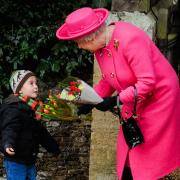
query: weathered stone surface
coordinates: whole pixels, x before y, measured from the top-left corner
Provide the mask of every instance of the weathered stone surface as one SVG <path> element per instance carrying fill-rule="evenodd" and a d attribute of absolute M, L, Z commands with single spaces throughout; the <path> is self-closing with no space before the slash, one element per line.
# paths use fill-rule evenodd
<path fill-rule="evenodd" d="M 91 130 L 92 130 L 91 137 L 90 159 L 89 176 L 89 180 L 116 180 L 115 163 L 116 140 L 116 138 L 119 128 L 119 123 L 117 119 L 110 113 L 106 112 L 106 113 L 98 111 L 99 110 L 93 110 L 92 116 L 93 118 Z M 93 74 L 94 80 L 93 78 L 95 84 L 100 78 L 99 68 L 96 61 L 94 63 L 94 76 Z"/>
<path fill-rule="evenodd" d="M 166 40 L 168 35 L 168 9 L 162 8 L 160 8 L 158 12 L 158 18 L 159 20 L 157 26 L 157 36 L 159 39 L 163 39 Z"/>
<path fill-rule="evenodd" d="M 112 0 L 112 6 L 111 10 L 114 11 L 126 11 L 130 12 L 137 11 L 148 12 L 150 8 L 150 0 Z"/>
<path fill-rule="evenodd" d="M 172 6 L 177 4 L 178 2 L 178 0 L 159 0 L 157 4 L 155 5 L 159 8 L 168 8 Z"/>
<path fill-rule="evenodd" d="M 114 12 L 110 13 L 110 14 L 107 20 L 107 24 L 110 24 L 110 22 L 121 21 L 129 22 L 137 26 L 142 29 L 148 34 L 150 38 L 154 40 L 155 39 L 156 27 L 156 23 L 154 19 L 154 18 L 151 13 L 146 14 L 138 12 L 139 11 L 132 12 L 128 12 L 125 11 L 121 12 Z"/>

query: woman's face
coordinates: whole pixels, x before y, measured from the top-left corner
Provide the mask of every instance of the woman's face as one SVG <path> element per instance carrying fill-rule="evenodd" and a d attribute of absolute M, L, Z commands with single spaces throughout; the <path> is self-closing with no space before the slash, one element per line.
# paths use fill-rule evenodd
<path fill-rule="evenodd" d="M 94 39 L 90 41 L 79 41 L 81 42 L 76 41 L 76 42 L 78 46 L 78 48 L 83 49 L 89 51 L 93 53 L 97 51 L 99 49 L 103 47 L 100 42 L 95 39 Z"/>
<path fill-rule="evenodd" d="M 34 76 L 30 76 L 32 77 L 29 77 L 23 85 L 20 91 L 18 92 L 21 93 L 26 96 L 33 98 L 36 98 L 38 95 L 38 91 L 37 78 Z"/>
<path fill-rule="evenodd" d="M 75 41 L 80 49 L 83 49 L 89 51 L 93 53 L 102 48 L 105 46 L 105 40 L 104 33 L 101 32 L 90 40 L 86 40 L 84 37 L 84 39 L 82 38 L 78 40 L 75 40 Z"/>

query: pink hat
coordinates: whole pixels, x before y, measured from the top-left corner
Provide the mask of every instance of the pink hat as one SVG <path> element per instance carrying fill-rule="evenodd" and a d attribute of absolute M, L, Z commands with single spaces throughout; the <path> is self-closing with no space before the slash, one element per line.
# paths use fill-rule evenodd
<path fill-rule="evenodd" d="M 88 7 L 84 7 L 77 10 L 68 15 L 66 19 L 64 24 L 56 31 L 56 35 L 58 39 L 69 40 L 70 40 L 82 37 L 83 36 L 94 31 L 104 23 L 107 18 L 109 13 L 107 9 L 103 8 L 101 8 L 93 9 Z"/>

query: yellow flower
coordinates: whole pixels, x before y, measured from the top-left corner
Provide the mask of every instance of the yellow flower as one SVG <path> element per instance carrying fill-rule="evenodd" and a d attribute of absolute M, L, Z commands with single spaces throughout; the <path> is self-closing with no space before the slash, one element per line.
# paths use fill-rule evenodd
<path fill-rule="evenodd" d="M 55 108 L 58 107 L 57 103 L 55 101 L 53 104 Z"/>
<path fill-rule="evenodd" d="M 71 101 L 75 99 L 75 96 L 73 95 L 69 95 L 68 98 L 69 101 Z"/>
<path fill-rule="evenodd" d="M 77 87 L 82 91 L 83 89 L 83 85 L 81 84 Z"/>
<path fill-rule="evenodd" d="M 53 98 L 52 97 L 52 95 L 49 95 L 49 99 Z"/>
<path fill-rule="evenodd" d="M 45 105 L 45 109 L 49 109 L 50 106 L 49 105 Z"/>

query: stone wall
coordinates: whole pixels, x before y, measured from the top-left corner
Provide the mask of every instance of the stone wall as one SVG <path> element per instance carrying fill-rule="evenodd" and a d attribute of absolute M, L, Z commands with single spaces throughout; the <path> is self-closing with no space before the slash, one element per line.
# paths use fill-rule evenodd
<path fill-rule="evenodd" d="M 91 122 L 83 120 L 78 120 L 73 122 L 55 121 L 51 121 L 45 124 L 49 131 L 58 142 L 61 150 L 61 154 L 57 157 L 55 157 L 51 154 L 46 152 L 43 148 L 40 148 L 40 152 L 38 155 L 37 167 L 38 171 L 38 175 L 37 180 L 87 180 L 89 175 L 89 152 L 90 146 L 91 126 Z M 0 169 L 0 180 L 4 175 L 4 171 L 2 165 L 2 155 L 0 161 L 1 166 Z"/>

